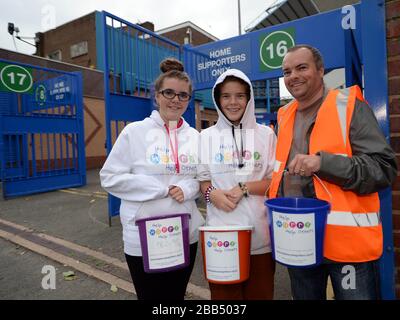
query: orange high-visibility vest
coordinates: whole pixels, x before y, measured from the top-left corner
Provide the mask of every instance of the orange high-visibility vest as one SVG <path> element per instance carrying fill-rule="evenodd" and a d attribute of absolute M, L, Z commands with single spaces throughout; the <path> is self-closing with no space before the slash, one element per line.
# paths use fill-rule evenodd
<path fill-rule="evenodd" d="M 324 250 L 324 256 L 331 260 L 341 262 L 363 262 L 379 259 L 383 250 L 383 238 L 382 227 L 379 214 L 380 205 L 378 193 L 374 193 L 367 195 L 359 195 L 355 192 L 343 190 L 337 185 L 322 180 L 326 188 L 330 192 L 331 197 L 317 179 L 313 177 L 314 186 L 317 198 L 325 200 L 331 203 L 331 211 L 328 216 L 325 233 Z M 310 136 L 309 149 L 309 154 L 315 154 L 321 151 L 352 157 L 352 151 L 349 138 L 350 125 L 355 105 L 356 98 L 365 101 L 358 85 L 341 90 L 330 90 L 318 112 L 314 127 Z M 298 102 L 294 101 L 278 110 L 278 136 L 275 166 L 269 191 L 270 198 L 276 197 L 289 154 L 293 136 L 293 129 Z"/>

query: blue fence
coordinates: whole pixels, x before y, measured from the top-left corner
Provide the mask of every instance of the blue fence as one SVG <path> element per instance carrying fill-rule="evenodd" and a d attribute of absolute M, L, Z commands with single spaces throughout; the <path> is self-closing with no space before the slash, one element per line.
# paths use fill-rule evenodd
<path fill-rule="evenodd" d="M 82 89 L 82 78 L 80 73 L 67 73 L 40 67 L 30 66 L 8 61 L 0 60 L 1 66 L 18 66 L 29 71 L 32 81 L 30 90 L 22 93 L 9 91 L 3 84 L 0 89 L 0 176 L 2 183 L 3 194 L 5 198 L 75 186 L 80 186 L 86 183 Z M 2 71 L 2 84 L 6 83 L 6 76 L 12 76 L 12 74 L 5 75 Z"/>

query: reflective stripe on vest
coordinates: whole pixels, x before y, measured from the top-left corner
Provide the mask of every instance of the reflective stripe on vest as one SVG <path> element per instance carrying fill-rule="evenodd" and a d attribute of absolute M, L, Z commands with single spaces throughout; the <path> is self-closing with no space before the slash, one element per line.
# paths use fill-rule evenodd
<path fill-rule="evenodd" d="M 379 213 L 355 213 L 340 211 L 331 211 L 328 215 L 327 222 L 328 225 L 337 225 L 344 226 L 361 227 L 365 227 L 378 226 L 380 222 L 380 218 Z"/>

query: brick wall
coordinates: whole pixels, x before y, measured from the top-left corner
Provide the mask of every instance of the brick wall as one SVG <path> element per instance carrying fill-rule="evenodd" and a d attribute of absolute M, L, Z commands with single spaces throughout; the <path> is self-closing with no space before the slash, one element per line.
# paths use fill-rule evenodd
<path fill-rule="evenodd" d="M 397 155 L 398 164 L 400 165 L 400 0 L 386 0 L 386 22 L 387 26 L 386 30 L 387 44 L 388 68 L 389 103 L 391 139 L 391 144 Z M 398 177 L 393 185 L 393 196 L 392 200 L 393 212 L 393 234 L 395 250 L 396 282 L 396 293 L 398 300 L 400 297 L 400 177 L 398 173 Z"/>
<path fill-rule="evenodd" d="M 96 35 L 95 12 L 94 12 L 87 15 L 57 27 L 42 34 L 41 39 L 42 43 L 39 55 L 45 57 L 54 51 L 61 50 L 62 57 L 62 61 L 65 62 L 91 68 L 95 68 L 97 63 L 96 50 Z M 71 46 L 83 41 L 87 41 L 88 45 L 88 53 L 83 55 L 72 58 L 70 51 Z"/>

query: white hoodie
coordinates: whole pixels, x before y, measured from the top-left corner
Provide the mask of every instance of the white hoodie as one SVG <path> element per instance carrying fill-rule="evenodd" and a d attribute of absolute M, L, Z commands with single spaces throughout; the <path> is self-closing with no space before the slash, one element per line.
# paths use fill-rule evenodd
<path fill-rule="evenodd" d="M 200 135 L 201 139 L 202 163 L 198 170 L 198 177 L 200 181 L 211 181 L 212 185 L 218 189 L 229 190 L 242 182 L 262 180 L 267 178 L 271 178 L 275 159 L 276 136 L 271 128 L 256 123 L 253 88 L 250 81 L 244 73 L 236 69 L 229 69 L 218 78 L 213 89 L 213 98 L 219 117 L 215 125 L 202 131 Z M 225 212 L 218 209 L 212 204 L 207 204 L 207 226 L 225 226 L 230 225 L 245 226 L 250 225 L 254 227 L 251 243 L 251 254 L 263 254 L 271 251 L 270 239 L 266 211 L 264 204 L 264 196 L 251 195 L 247 197 L 243 197 L 233 212 Z M 249 84 L 251 91 L 251 96 L 239 126 L 234 126 L 236 145 L 232 131 L 232 124 L 221 111 L 215 99 L 215 87 L 228 76 L 234 76 L 243 80 Z M 242 142 L 245 155 L 243 161 L 245 166 L 239 169 L 237 152 L 241 150 Z"/>
<path fill-rule="evenodd" d="M 188 125 L 186 121 L 177 129 L 178 149 L 180 169 L 181 173 L 177 174 L 170 146 L 175 144 L 173 131 L 171 135 L 171 143 L 163 121 L 158 111 L 153 111 L 151 116 L 142 121 L 134 122 L 126 126 L 118 137 L 100 173 L 101 185 L 109 193 L 121 199 L 120 216 L 123 229 L 124 253 L 133 256 L 142 256 L 138 228 L 135 224 L 136 219 L 153 215 L 158 211 L 163 213 L 167 212 L 174 213 L 187 212 L 191 214 L 190 225 L 190 243 L 198 242 L 198 227 L 203 224 L 204 220 L 197 208 L 195 200 L 199 195 L 199 183 L 196 178 L 198 159 L 198 145 L 199 133 Z M 169 186 L 179 186 L 184 194 L 184 203 L 180 204 L 168 196 Z"/>

